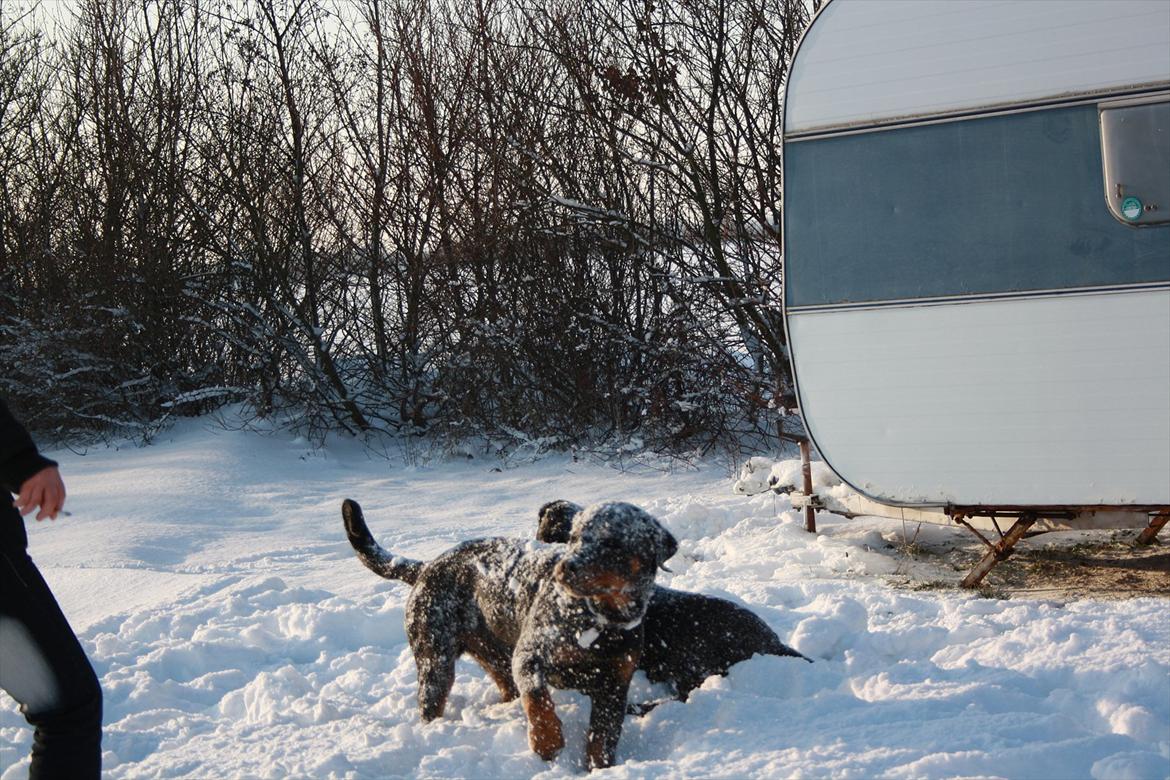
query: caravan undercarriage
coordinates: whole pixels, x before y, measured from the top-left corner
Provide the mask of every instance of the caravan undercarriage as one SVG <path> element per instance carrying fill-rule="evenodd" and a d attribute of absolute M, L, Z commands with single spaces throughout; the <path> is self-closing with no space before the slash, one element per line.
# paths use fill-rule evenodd
<path fill-rule="evenodd" d="M 987 547 L 987 552 L 962 581 L 961 588 L 978 589 L 987 575 L 998 564 L 1011 556 L 1016 545 L 1024 538 L 1058 530 L 1141 529 L 1133 543 L 1143 546 L 1152 544 L 1160 530 L 1170 521 L 1170 507 L 1157 505 L 1141 506 L 1122 505 L 1106 506 L 1000 506 L 899 507 L 880 503 L 855 493 L 844 497 L 817 494 L 812 487 L 809 445 L 801 443 L 803 485 L 801 491 L 788 493 L 794 507 L 804 511 L 806 530 L 816 533 L 815 512 L 821 510 L 847 517 L 874 516 L 913 522 L 925 522 L 966 528 Z M 993 541 L 984 533 L 993 531 L 999 536 L 998 541 Z M 1005 532 L 1000 521 L 1012 523 Z"/>

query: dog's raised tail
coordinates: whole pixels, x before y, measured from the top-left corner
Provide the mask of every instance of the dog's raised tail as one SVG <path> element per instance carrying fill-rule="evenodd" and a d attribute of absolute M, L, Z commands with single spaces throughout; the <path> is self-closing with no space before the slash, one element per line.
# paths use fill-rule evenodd
<path fill-rule="evenodd" d="M 417 581 L 424 564 L 422 562 L 393 555 L 379 545 L 370 532 L 364 518 L 360 505 L 351 499 L 344 499 L 342 506 L 342 515 L 348 538 L 360 561 L 373 572 L 387 579 L 402 581 L 412 585 Z"/>

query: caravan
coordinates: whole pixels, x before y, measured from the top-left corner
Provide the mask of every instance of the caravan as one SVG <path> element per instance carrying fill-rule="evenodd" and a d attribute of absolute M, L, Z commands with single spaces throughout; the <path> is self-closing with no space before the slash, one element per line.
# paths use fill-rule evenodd
<path fill-rule="evenodd" d="M 800 405 L 809 435 L 828 464 L 863 496 L 884 505 L 940 508 L 968 515 L 987 513 L 1163 512 L 1170 509 L 1170 1 L 1040 2 L 830 0 L 811 24 L 795 56 L 785 102 L 784 178 L 785 317 Z"/>

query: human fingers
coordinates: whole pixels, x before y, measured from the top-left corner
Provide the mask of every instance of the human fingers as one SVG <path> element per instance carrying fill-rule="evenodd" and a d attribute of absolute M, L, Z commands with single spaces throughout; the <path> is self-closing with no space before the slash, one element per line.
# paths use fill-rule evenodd
<path fill-rule="evenodd" d="M 40 506 L 40 511 L 37 515 L 37 520 L 40 521 L 46 518 L 55 520 L 60 510 L 64 500 L 64 493 L 63 486 L 58 479 L 57 481 L 48 481 L 44 489 Z"/>
<path fill-rule="evenodd" d="M 48 488 L 46 492 L 46 500 L 43 506 L 51 511 L 51 518 L 55 520 L 63 508 L 66 498 L 66 488 L 58 470 L 54 468 L 47 473 L 48 481 Z"/>
<path fill-rule="evenodd" d="M 18 495 L 15 505 L 22 515 L 27 515 L 36 508 L 41 505 L 44 488 L 43 484 L 38 481 L 30 479 L 22 485 L 20 494 Z"/>
<path fill-rule="evenodd" d="M 42 520 L 46 517 L 55 518 L 64 503 L 66 491 L 58 469 L 54 465 L 44 469 L 25 480 L 14 504 L 22 515 L 26 515 L 35 509 L 40 508 L 37 519 Z"/>

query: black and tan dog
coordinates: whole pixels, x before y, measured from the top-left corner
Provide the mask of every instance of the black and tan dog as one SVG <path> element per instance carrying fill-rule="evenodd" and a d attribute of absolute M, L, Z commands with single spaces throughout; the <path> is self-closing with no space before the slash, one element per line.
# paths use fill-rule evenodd
<path fill-rule="evenodd" d="M 425 722 L 441 716 L 454 680 L 456 658 L 467 652 L 495 681 L 505 702 L 519 695 L 528 721 L 529 745 L 546 761 L 556 756 L 565 743 L 548 687 L 577 689 L 592 700 L 586 755 L 589 768 L 612 766 L 623 722 L 630 679 L 639 662 L 643 643 L 643 620 L 654 586 L 655 570 L 677 551 L 677 541 L 651 515 L 628 503 L 604 503 L 589 507 L 574 516 L 565 547 L 535 548 L 521 541 L 496 538 L 467 541 L 427 563 L 392 556 L 374 541 L 357 503 L 346 499 L 342 511 L 349 540 L 364 565 L 384 577 L 413 585 L 405 610 L 407 634 L 418 669 L 420 714 Z"/>
<path fill-rule="evenodd" d="M 684 700 L 711 675 L 726 675 L 731 666 L 759 654 L 796 657 L 811 660 L 784 644 L 765 622 L 753 613 L 725 599 L 654 586 L 645 619 L 644 645 L 638 668 L 645 670 L 649 681 L 671 684 L 680 699 Z M 574 520 L 583 509 L 571 501 L 557 500 L 546 504 L 539 509 L 537 540 L 550 543 L 567 543 Z"/>

